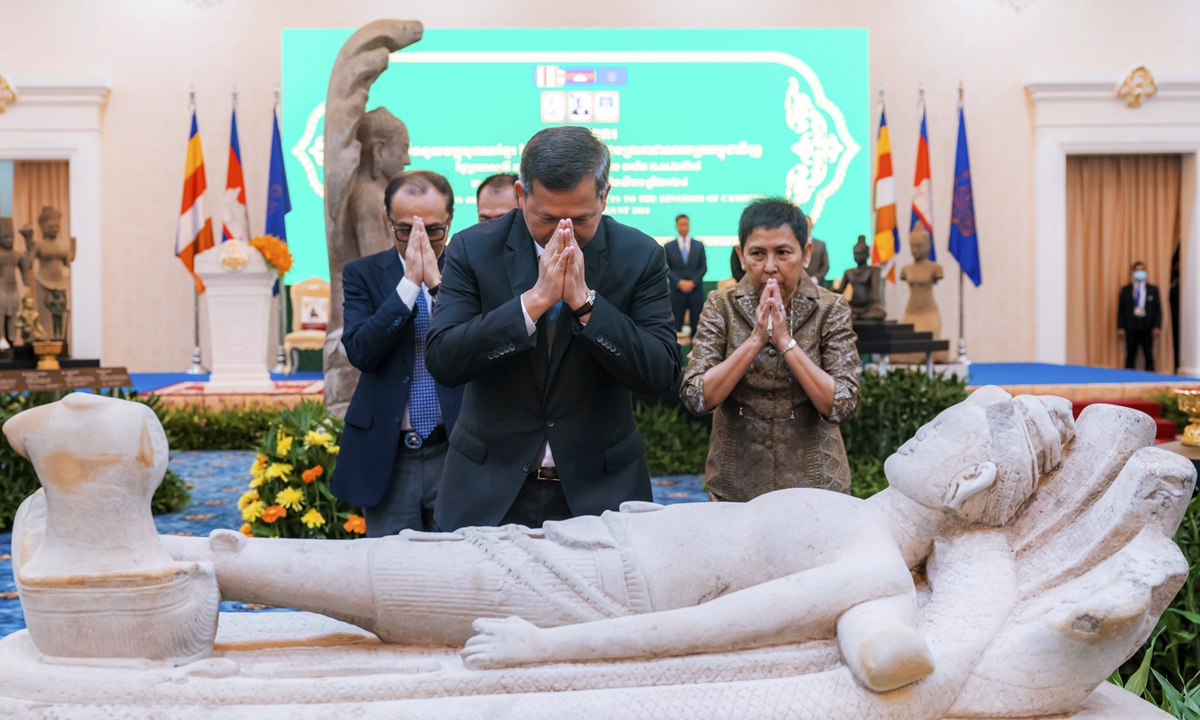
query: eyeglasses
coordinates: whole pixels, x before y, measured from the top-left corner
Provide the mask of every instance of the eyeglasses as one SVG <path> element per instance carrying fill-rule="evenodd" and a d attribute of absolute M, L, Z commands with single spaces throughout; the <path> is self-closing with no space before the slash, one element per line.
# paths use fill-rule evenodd
<path fill-rule="evenodd" d="M 389 220 L 393 232 L 398 241 L 404 241 L 408 240 L 413 228 L 412 224 L 401 224 L 397 225 Z M 443 239 L 446 235 L 448 229 L 448 225 L 430 225 L 425 228 L 428 237 L 430 241 L 435 241 Z"/>

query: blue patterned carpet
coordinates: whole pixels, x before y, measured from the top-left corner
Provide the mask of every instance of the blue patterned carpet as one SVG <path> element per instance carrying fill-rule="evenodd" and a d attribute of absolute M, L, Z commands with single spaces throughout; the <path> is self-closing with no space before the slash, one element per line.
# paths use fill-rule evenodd
<path fill-rule="evenodd" d="M 199 451 L 171 453 L 170 468 L 191 485 L 192 501 L 182 512 L 155 517 L 159 532 L 203 537 L 216 528 L 237 529 L 243 524 L 235 502 L 245 490 L 250 479 L 249 470 L 255 455 L 253 451 Z M 16 596 L 11 564 L 11 535 L 3 532 L 0 536 L 0 638 L 25 627 L 21 606 Z M 654 499 L 663 504 L 707 501 L 707 496 L 702 492 L 700 476 L 678 476 L 652 479 Z M 225 602 L 220 609 L 235 612 L 263 612 L 287 610 Z"/>

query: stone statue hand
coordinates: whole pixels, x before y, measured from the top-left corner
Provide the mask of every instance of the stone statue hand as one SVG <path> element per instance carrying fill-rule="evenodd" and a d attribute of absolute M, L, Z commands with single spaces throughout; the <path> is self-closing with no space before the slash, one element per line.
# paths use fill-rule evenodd
<path fill-rule="evenodd" d="M 546 631 L 519 617 L 510 617 L 506 619 L 479 619 L 473 622 L 473 628 L 478 634 L 468 640 L 461 653 L 465 666 L 471 669 L 489 669 L 552 662 L 552 649 Z"/>
<path fill-rule="evenodd" d="M 405 269 L 405 277 L 419 287 L 426 279 L 424 258 L 422 245 L 428 245 L 428 239 L 422 219 L 418 216 L 413 216 L 411 229 L 407 246 L 404 253 Z"/>

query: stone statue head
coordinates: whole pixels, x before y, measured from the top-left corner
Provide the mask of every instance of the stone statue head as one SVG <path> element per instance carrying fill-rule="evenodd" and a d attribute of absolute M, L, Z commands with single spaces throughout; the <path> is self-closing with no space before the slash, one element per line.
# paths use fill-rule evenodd
<path fill-rule="evenodd" d="M 865 236 L 859 235 L 856 243 L 853 248 L 853 256 L 856 263 L 859 267 L 865 266 L 870 256 L 870 250 L 865 241 Z"/>
<path fill-rule="evenodd" d="M 368 170 L 372 177 L 385 183 L 402 172 L 409 163 L 409 136 L 405 124 L 382 106 L 364 114 L 357 130 L 357 137 L 362 147 L 361 167 Z"/>
<path fill-rule="evenodd" d="M 10 217 L 0 217 L 0 249 L 7 250 L 12 250 L 14 246 L 14 232 L 13 219 Z"/>
<path fill-rule="evenodd" d="M 1002 527 L 1034 492 L 1042 476 L 1059 467 L 1063 448 L 1075 435 L 1070 401 L 1058 397 L 1025 395 L 1014 398 L 1002 389 L 990 385 L 974 392 L 967 400 L 940 413 L 884 462 L 889 485 L 923 506 L 951 513 L 968 522 Z"/>
<path fill-rule="evenodd" d="M 916 262 L 928 261 L 931 249 L 931 243 L 929 234 L 922 223 L 918 223 L 910 232 L 909 239 L 910 249 L 913 257 Z"/>
<path fill-rule="evenodd" d="M 61 227 L 62 213 L 52 207 L 44 206 L 37 220 L 41 229 L 43 238 L 50 240 L 56 239 Z"/>

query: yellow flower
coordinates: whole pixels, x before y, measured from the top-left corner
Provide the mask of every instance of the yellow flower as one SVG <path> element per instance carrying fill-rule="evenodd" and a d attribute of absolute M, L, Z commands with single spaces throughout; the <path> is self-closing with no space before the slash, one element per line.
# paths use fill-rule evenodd
<path fill-rule="evenodd" d="M 252 502 L 260 499 L 260 496 L 257 490 L 250 490 L 242 495 L 237 502 L 237 506 L 240 511 Z"/>
<path fill-rule="evenodd" d="M 264 475 L 266 479 L 271 479 L 282 478 L 293 471 L 293 467 L 291 464 L 273 463 L 266 469 Z"/>
<path fill-rule="evenodd" d="M 283 506 L 294 511 L 299 511 L 303 505 L 304 494 L 303 491 L 295 487 L 287 487 L 277 493 L 275 497 L 275 502 L 279 505 Z"/>
<path fill-rule="evenodd" d="M 250 481 L 249 486 L 251 488 L 257 488 L 263 485 L 265 481 L 264 477 L 260 475 L 260 476 L 254 478 Z"/>
<path fill-rule="evenodd" d="M 257 478 L 262 476 L 268 460 L 267 456 L 260 453 L 257 456 L 255 461 L 252 465 L 250 472 L 252 476 Z"/>
<path fill-rule="evenodd" d="M 310 529 L 325 525 L 325 518 L 314 508 L 311 508 L 300 520 Z"/>
<path fill-rule="evenodd" d="M 327 451 L 331 454 L 335 455 L 339 453 L 340 449 L 340 445 L 331 445 L 327 447 Z"/>
<path fill-rule="evenodd" d="M 327 446 L 332 440 L 332 435 L 320 429 L 307 432 L 305 436 L 305 447 L 318 446 Z"/>
<path fill-rule="evenodd" d="M 285 457 L 290 452 L 293 441 L 292 437 L 288 435 L 280 434 L 277 439 L 276 454 L 280 457 Z"/>
<path fill-rule="evenodd" d="M 251 502 L 241 509 L 242 518 L 245 522 L 249 523 L 261 518 L 266 506 L 261 500 Z"/>
<path fill-rule="evenodd" d="M 253 537 L 253 531 L 252 527 L 248 522 L 241 527 L 240 532 L 244 535 L 248 537 Z"/>

